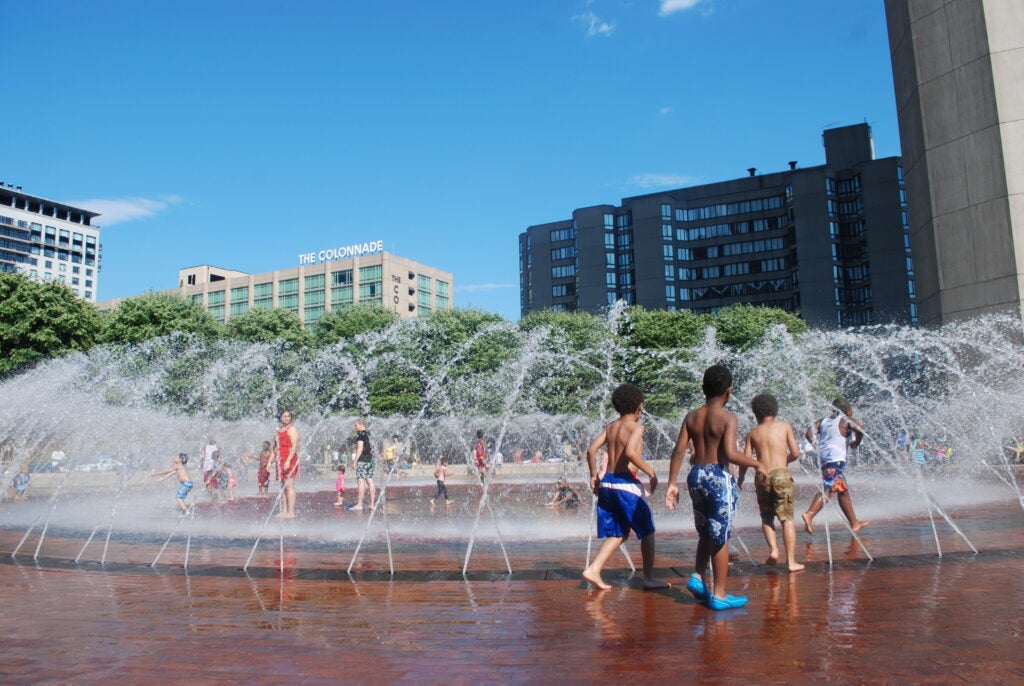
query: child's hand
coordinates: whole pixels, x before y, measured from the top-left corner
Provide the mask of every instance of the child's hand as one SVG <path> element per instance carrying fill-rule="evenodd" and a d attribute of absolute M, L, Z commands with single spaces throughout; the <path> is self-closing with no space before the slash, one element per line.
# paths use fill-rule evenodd
<path fill-rule="evenodd" d="M 656 489 L 659 482 L 656 475 L 651 475 L 649 481 L 649 495 L 654 493 Z"/>
<path fill-rule="evenodd" d="M 665 505 L 670 510 L 675 510 L 679 500 L 679 485 L 674 483 L 667 487 L 665 498 Z"/>

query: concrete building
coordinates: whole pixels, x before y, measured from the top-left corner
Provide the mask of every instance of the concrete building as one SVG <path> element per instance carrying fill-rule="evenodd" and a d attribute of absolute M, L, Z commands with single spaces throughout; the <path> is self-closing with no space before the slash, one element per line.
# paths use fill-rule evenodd
<path fill-rule="evenodd" d="M 99 214 L 22 192 L 21 187 L 0 182 L 0 271 L 18 272 L 40 281 L 54 281 L 65 284 L 77 295 L 87 301 L 95 303 L 98 290 L 101 256 L 100 229 L 90 223 Z"/>
<path fill-rule="evenodd" d="M 308 327 L 332 310 L 355 305 L 374 304 L 382 306 L 405 318 L 435 310 L 453 308 L 453 274 L 379 250 L 349 251 L 352 257 L 319 261 L 317 255 L 302 255 L 298 266 L 255 275 L 204 265 L 183 269 L 179 273 L 179 293 L 201 304 L 221 323 L 254 309 L 284 308 L 295 312 Z M 320 252 L 322 258 L 343 254 L 341 250 Z M 364 245 L 379 246 L 381 241 Z"/>
<path fill-rule="evenodd" d="M 574 210 L 570 219 L 530 227 L 520 237 L 521 314 L 548 308 L 597 312 L 619 299 L 651 309 L 684 309 L 708 313 L 737 302 L 773 306 L 800 313 L 811 326 L 830 327 L 885 322 L 916 322 L 914 270 L 907 227 L 906 200 L 899 157 L 876 160 L 869 126 L 862 124 L 824 131 L 825 165 L 803 168 L 791 161 L 787 170 L 762 175 L 750 168 L 748 177 L 623 199 L 620 205 L 601 205 Z"/>
<path fill-rule="evenodd" d="M 910 209 L 911 238 L 917 261 L 919 313 L 923 323 L 940 323 L 991 311 L 1020 310 L 1024 286 L 1024 0 L 885 0 L 900 133 Z"/>

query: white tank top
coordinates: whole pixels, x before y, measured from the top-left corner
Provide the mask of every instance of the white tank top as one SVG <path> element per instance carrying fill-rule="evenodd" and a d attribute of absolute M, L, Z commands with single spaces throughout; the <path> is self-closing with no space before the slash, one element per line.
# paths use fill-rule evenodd
<path fill-rule="evenodd" d="M 840 421 L 845 418 L 839 416 L 822 419 L 819 424 L 818 435 L 818 443 L 819 463 L 823 465 L 838 462 L 846 462 L 847 456 L 848 436 L 843 436 L 840 432 Z"/>

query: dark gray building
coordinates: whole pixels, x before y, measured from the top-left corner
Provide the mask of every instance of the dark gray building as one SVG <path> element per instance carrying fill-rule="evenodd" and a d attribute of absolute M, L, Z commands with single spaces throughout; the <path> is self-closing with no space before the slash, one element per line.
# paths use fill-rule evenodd
<path fill-rule="evenodd" d="M 742 303 L 777 307 L 801 314 L 811 326 L 830 327 L 887 322 L 916 323 L 915 284 L 905 194 L 899 157 L 876 160 L 869 125 L 861 124 L 824 131 L 825 165 L 799 169 L 794 161 L 786 171 L 758 175 L 754 169 L 744 178 L 623 199 L 620 205 L 601 205 L 574 210 L 571 219 L 529 227 L 520 237 L 521 314 L 546 309 L 600 311 L 619 299 L 651 309 L 684 309 L 709 313 L 731 304 Z"/>

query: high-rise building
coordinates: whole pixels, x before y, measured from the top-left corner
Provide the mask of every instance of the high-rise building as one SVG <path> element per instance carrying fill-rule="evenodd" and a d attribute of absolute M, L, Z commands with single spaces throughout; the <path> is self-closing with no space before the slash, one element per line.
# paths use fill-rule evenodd
<path fill-rule="evenodd" d="M 922 323 L 938 323 L 992 311 L 1020 311 L 1024 288 L 1024 2 L 1020 0 L 885 0 L 902 150 L 909 198 L 912 245 L 918 258 L 918 298 Z"/>
<path fill-rule="evenodd" d="M 77 295 L 90 302 L 96 302 L 100 268 L 99 228 L 90 223 L 99 214 L 22 192 L 20 187 L 0 182 L 0 271 L 20 272 L 35 280 L 59 282 L 65 284 Z"/>
<path fill-rule="evenodd" d="M 742 303 L 779 307 L 802 315 L 809 324 L 823 328 L 882 322 L 916 322 L 915 279 L 900 158 L 876 159 L 869 125 L 861 124 L 824 131 L 825 165 L 803 168 L 791 161 L 787 170 L 764 174 L 750 168 L 748 177 L 622 199 L 620 205 L 601 205 L 574 210 L 570 219 L 529 227 L 519 238 L 521 314 L 546 309 L 599 311 L 619 299 L 651 309 L 683 309 L 709 313 L 731 304 Z"/>

